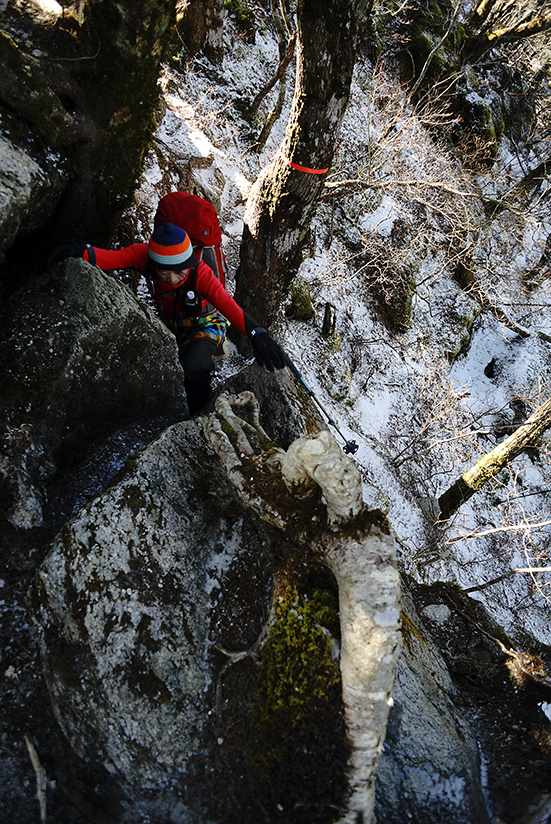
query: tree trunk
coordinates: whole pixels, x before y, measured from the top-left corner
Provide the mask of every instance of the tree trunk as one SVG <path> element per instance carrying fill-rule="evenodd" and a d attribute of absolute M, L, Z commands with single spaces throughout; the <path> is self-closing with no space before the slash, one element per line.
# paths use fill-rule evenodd
<path fill-rule="evenodd" d="M 507 44 L 512 44 L 551 29 L 551 15 L 548 11 L 538 15 L 534 14 L 532 18 L 508 25 L 506 21 L 497 20 L 492 21 L 495 31 L 487 30 L 493 26 L 486 25 L 484 31 L 466 38 L 463 48 L 463 63 L 477 63 L 490 49 L 500 48 Z"/>
<path fill-rule="evenodd" d="M 448 519 L 465 502 L 491 478 L 496 475 L 521 452 L 527 447 L 535 445 L 545 430 L 551 427 L 551 399 L 549 399 L 536 410 L 531 417 L 510 436 L 482 458 L 462 476 L 439 498 L 440 520 Z"/>
<path fill-rule="evenodd" d="M 215 63 L 221 63 L 223 56 L 223 5 L 222 0 L 177 0 L 177 30 L 180 38 L 190 56 L 194 56 L 201 50 L 207 58 Z"/>
<path fill-rule="evenodd" d="M 299 0 L 297 15 L 297 78 L 291 113 L 282 145 L 267 168 L 262 171 L 251 192 L 246 211 L 235 297 L 259 322 L 268 325 L 277 317 L 278 310 L 301 261 L 312 217 L 323 189 L 324 179 L 333 157 L 337 136 L 347 104 L 356 56 L 359 27 L 366 16 L 367 0 L 329 0 L 323 4 L 316 0 Z"/>
<path fill-rule="evenodd" d="M 382 513 L 367 509 L 363 502 L 361 476 L 353 461 L 344 454 L 326 429 L 315 436 L 305 436 L 293 441 L 286 452 L 271 442 L 259 423 L 260 406 L 251 391 L 237 395 L 221 394 L 215 403 L 215 413 L 207 419 L 205 429 L 209 441 L 227 470 L 229 478 L 244 502 L 285 536 L 292 533 L 303 570 L 315 558 L 324 562 L 334 575 L 338 588 L 341 637 L 340 663 L 343 701 L 349 751 L 347 808 L 341 811 L 337 824 L 371 824 L 374 819 L 376 773 L 385 738 L 389 708 L 401 646 L 400 578 L 397 567 L 395 544 Z M 319 519 L 315 528 L 297 529 L 297 513 L 308 507 L 308 494 L 318 486 L 327 516 Z M 242 419 L 235 409 L 248 409 Z M 256 466 L 265 467 L 262 473 L 250 468 Z"/>

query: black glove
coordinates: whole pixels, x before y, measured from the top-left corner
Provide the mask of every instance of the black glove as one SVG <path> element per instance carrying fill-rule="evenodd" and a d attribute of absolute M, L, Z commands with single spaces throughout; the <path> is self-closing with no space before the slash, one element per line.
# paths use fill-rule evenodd
<path fill-rule="evenodd" d="M 266 330 L 261 327 L 256 327 L 248 334 L 251 340 L 254 356 L 256 361 L 260 366 L 264 365 L 271 372 L 275 368 L 279 369 L 284 368 L 285 364 L 284 354 L 279 344 L 270 337 Z"/>
<path fill-rule="evenodd" d="M 95 264 L 95 254 L 92 246 L 84 242 L 76 240 L 72 240 L 63 243 L 58 246 L 51 252 L 46 261 L 44 271 L 48 271 L 54 265 L 71 257 L 82 258 L 85 250 L 88 249 L 90 262 Z"/>

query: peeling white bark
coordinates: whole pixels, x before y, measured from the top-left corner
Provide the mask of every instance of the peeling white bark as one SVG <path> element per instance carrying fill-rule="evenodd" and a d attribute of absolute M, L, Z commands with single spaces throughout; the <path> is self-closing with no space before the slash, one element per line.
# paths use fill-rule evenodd
<path fill-rule="evenodd" d="M 342 693 L 351 752 L 349 766 L 350 799 L 340 824 L 368 823 L 373 821 L 376 770 L 383 744 L 401 641 L 400 628 L 400 585 L 393 538 L 374 527 L 360 527 L 350 524 L 350 534 L 346 531 L 347 524 L 362 513 L 361 477 L 353 461 L 342 452 L 330 434 L 324 431 L 317 435 L 300 438 L 291 445 L 286 453 L 276 449 L 277 461 L 273 462 L 274 449 L 269 450 L 274 471 L 281 471 L 284 481 L 295 496 L 302 497 L 314 483 L 321 487 L 323 500 L 327 508 L 328 526 L 320 526 L 318 549 L 322 552 L 338 583 L 341 633 L 341 657 Z M 209 438 L 237 487 L 263 518 L 285 529 L 287 513 L 275 511 L 273 505 L 268 505 L 259 488 L 253 496 L 249 488 L 245 491 L 241 459 L 236 453 L 217 416 L 224 417 L 234 431 L 247 432 L 247 446 L 251 446 L 252 425 L 236 416 L 231 407 L 252 404 L 254 414 L 258 407 L 250 392 L 237 396 L 222 395 L 207 423 Z M 258 427 L 265 447 L 256 456 L 259 462 L 268 457 L 265 432 Z"/>
<path fill-rule="evenodd" d="M 397 663 L 401 646 L 400 623 L 400 585 L 393 538 L 373 529 L 359 541 L 337 535 L 326 551 L 327 562 L 334 574 L 338 585 L 341 634 L 341 660 L 342 690 L 346 724 L 351 746 L 350 769 L 350 796 L 347 813 L 341 818 L 340 824 L 355 824 L 359 819 L 369 824 L 373 819 L 377 763 L 383 747 Z"/>
<path fill-rule="evenodd" d="M 313 438 L 301 438 L 292 443 L 282 460 L 281 470 L 284 480 L 290 489 L 311 484 L 312 481 L 321 487 L 323 501 L 327 508 L 328 522 L 331 524 L 349 519 L 358 515 L 362 507 L 361 476 L 355 464 L 345 456 L 330 433 L 326 429 Z"/>

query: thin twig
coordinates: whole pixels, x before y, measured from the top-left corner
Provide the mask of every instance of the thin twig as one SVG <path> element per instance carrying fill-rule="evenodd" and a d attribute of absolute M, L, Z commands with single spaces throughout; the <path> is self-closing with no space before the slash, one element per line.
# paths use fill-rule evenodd
<path fill-rule="evenodd" d="M 529 531 L 551 525 L 551 520 L 537 523 L 532 523 L 514 524 L 509 526 L 490 529 L 479 532 L 475 531 L 467 535 L 445 541 L 447 545 L 453 544 L 470 539 L 503 532 L 518 531 Z"/>
<path fill-rule="evenodd" d="M 466 588 L 462 591 L 469 593 L 482 590 L 511 577 L 515 574 L 522 573 L 526 573 L 530 574 L 536 572 L 551 572 L 551 567 L 530 567 L 526 568 L 515 568 L 508 571 L 502 575 L 478 585 Z"/>
<path fill-rule="evenodd" d="M 429 54 L 424 64 L 420 74 L 417 80 L 410 91 L 410 95 L 412 98 L 419 88 L 428 70 L 433 58 L 449 35 L 457 19 L 459 12 L 462 7 L 462 3 L 456 1 L 456 6 L 449 24 L 448 28 L 441 38 L 435 45 Z"/>
<path fill-rule="evenodd" d="M 33 767 L 35 771 L 37 784 L 37 796 L 40 807 L 40 816 L 42 822 L 46 822 L 47 799 L 46 795 L 47 785 L 47 777 L 45 769 L 40 760 L 37 752 L 33 744 L 28 735 L 25 735 L 24 737 Z"/>

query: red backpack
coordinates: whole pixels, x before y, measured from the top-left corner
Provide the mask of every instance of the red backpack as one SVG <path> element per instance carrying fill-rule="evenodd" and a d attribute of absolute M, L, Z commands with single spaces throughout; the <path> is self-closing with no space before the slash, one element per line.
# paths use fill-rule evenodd
<path fill-rule="evenodd" d="M 167 194 L 160 199 L 154 221 L 154 229 L 167 223 L 171 223 L 185 230 L 188 234 L 193 245 L 196 257 L 209 265 L 224 287 L 225 285 L 227 266 L 224 252 L 222 246 L 222 234 L 215 208 L 205 198 L 185 192 L 179 191 Z"/>

